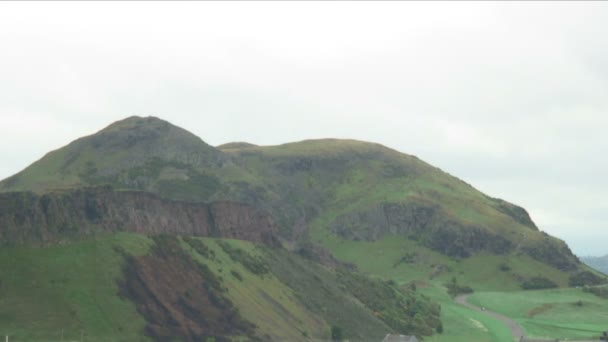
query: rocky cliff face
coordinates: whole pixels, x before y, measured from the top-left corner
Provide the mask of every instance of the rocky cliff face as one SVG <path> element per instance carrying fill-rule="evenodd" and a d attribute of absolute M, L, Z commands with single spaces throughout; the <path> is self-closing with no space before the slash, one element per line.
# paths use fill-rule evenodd
<path fill-rule="evenodd" d="M 417 202 L 410 203 L 385 203 L 377 206 L 367 211 L 350 213 L 338 217 L 331 227 L 332 231 L 344 238 L 358 240 L 376 240 L 388 234 L 399 235 L 418 240 L 424 245 L 443 254 L 455 257 L 467 257 L 482 251 L 489 251 L 496 254 L 504 254 L 515 251 L 521 251 L 540 261 L 565 271 L 576 270 L 578 262 L 565 243 L 549 237 L 542 233 L 543 238 L 535 242 L 513 241 L 482 226 L 471 223 L 466 224 L 452 218 L 438 206 L 431 203 Z M 521 208 L 521 212 L 517 212 L 523 223 L 531 229 L 537 230 L 525 211 Z M 514 214 L 516 206 L 511 205 L 510 209 Z"/>
<path fill-rule="evenodd" d="M 272 217 L 267 213 L 247 205 L 233 202 L 193 203 L 166 200 L 152 194 L 132 191 L 115 191 L 108 187 L 96 187 L 38 195 L 28 192 L 0 193 L 0 242 L 7 244 L 32 242 L 46 244 L 57 242 L 68 237 L 90 235 L 101 232 L 127 231 L 153 235 L 164 233 L 199 236 L 219 237 L 240 239 L 272 245 L 278 245 L 276 235 L 277 227 Z"/>
<path fill-rule="evenodd" d="M 332 230 L 342 237 L 358 240 L 376 240 L 387 234 L 393 234 L 414 238 L 421 241 L 424 245 L 449 256 L 466 257 L 482 250 L 487 250 L 494 253 L 503 254 L 511 250 L 513 246 L 512 242 L 479 226 L 466 226 L 444 214 L 437 205 L 420 203 L 385 203 L 365 212 L 358 212 L 341 216 L 334 223 Z"/>

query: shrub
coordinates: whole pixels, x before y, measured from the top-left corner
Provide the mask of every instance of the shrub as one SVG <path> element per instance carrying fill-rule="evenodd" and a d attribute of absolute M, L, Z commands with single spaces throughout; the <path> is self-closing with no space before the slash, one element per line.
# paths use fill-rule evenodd
<path fill-rule="evenodd" d="M 237 279 L 240 281 L 243 281 L 243 279 L 241 275 L 238 271 L 232 270 L 231 269 L 231 274 Z"/>
<path fill-rule="evenodd" d="M 214 260 L 215 258 L 215 252 L 207 247 L 201 240 L 191 237 L 183 237 L 183 240 L 193 249 L 199 254 L 205 257 L 206 258 Z"/>
<path fill-rule="evenodd" d="M 608 287 L 591 287 L 585 286 L 583 289 L 584 292 L 591 293 L 601 298 L 608 299 Z"/>
<path fill-rule="evenodd" d="M 240 263 L 251 272 L 257 275 L 262 276 L 270 272 L 268 266 L 261 258 L 253 256 L 241 249 L 233 247 L 228 243 L 224 241 L 217 241 L 217 243 L 231 258 L 233 260 Z"/>
<path fill-rule="evenodd" d="M 544 277 L 537 276 L 524 281 L 521 285 L 522 288 L 526 290 L 541 289 L 546 289 L 559 287 L 556 283 L 549 279 Z"/>
<path fill-rule="evenodd" d="M 606 283 L 606 279 L 595 274 L 589 271 L 583 271 L 569 277 L 569 285 L 573 287 L 578 286 L 589 286 L 598 285 Z"/>
<path fill-rule="evenodd" d="M 460 285 L 455 277 L 453 277 L 450 283 L 445 284 L 446 287 L 450 296 L 454 297 L 462 294 L 466 294 L 473 293 L 474 291 L 471 287 L 464 285 Z"/>
<path fill-rule="evenodd" d="M 499 266 L 499 270 L 503 272 L 507 272 L 511 270 L 511 268 L 508 264 L 504 263 L 501 263 Z"/>

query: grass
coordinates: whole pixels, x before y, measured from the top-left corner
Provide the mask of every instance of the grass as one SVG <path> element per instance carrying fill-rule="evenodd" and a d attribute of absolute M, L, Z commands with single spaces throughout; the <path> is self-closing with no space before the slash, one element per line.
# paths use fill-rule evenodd
<path fill-rule="evenodd" d="M 468 309 L 455 303 L 447 294 L 444 289 L 434 286 L 420 291 L 434 300 L 441 303 L 442 308 L 441 315 L 441 319 L 443 323 L 444 332 L 424 339 L 428 342 L 501 342 L 512 341 L 511 332 L 504 324 L 479 312 Z"/>
<path fill-rule="evenodd" d="M 442 307 L 441 317 L 445 333 L 425 339 L 432 342 L 451 341 L 511 341 L 510 331 L 500 322 L 483 314 L 463 307 L 457 304 L 447 295 L 443 285 L 455 276 L 460 284 L 472 286 L 477 292 L 472 298 L 484 298 L 478 302 L 471 300 L 476 304 L 493 309 L 505 303 L 518 303 L 523 306 L 519 311 L 499 309 L 495 310 L 518 320 L 533 336 L 565 337 L 574 338 L 597 336 L 602 328 L 601 323 L 608 320 L 608 300 L 604 300 L 605 304 L 592 304 L 601 300 L 594 296 L 575 289 L 557 290 L 553 292 L 535 291 L 521 291 L 520 278 L 534 277 L 540 273 L 550 278 L 561 286 L 568 286 L 568 275 L 556 269 L 539 262 L 526 255 L 515 254 L 502 256 L 489 254 L 483 254 L 462 260 L 454 259 L 420 246 L 415 242 L 399 236 L 389 236 L 373 242 L 344 240 L 332 234 L 321 231 L 314 236 L 330 248 L 339 259 L 356 264 L 361 272 L 384 279 L 392 279 L 401 284 L 415 283 L 420 291 L 440 303 Z M 542 306 L 544 302 L 561 303 L 551 310 L 531 318 L 518 316 L 518 312 L 527 312 L 538 306 Z M 403 255 L 415 255 L 410 262 L 396 263 Z M 581 298 L 584 304 L 582 308 L 571 305 Z M 437 274 L 437 265 L 445 265 L 444 271 Z M 590 322 L 586 315 L 597 315 Z M 499 289 L 504 292 L 479 292 Z M 510 267 L 501 269 L 502 263 Z M 531 301 L 538 294 L 544 294 Z M 489 302 L 491 298 L 496 302 Z"/>
<path fill-rule="evenodd" d="M 117 246 L 138 255 L 146 253 L 151 243 L 148 239 L 139 235 L 122 233 L 112 236 L 102 237 L 92 240 L 44 248 L 16 247 L 0 249 L 0 334 L 12 336 L 16 340 L 39 341 L 59 341 L 63 335 L 63 339 L 79 339 L 82 331 L 89 341 L 142 341 L 143 320 L 137 313 L 133 304 L 118 297 L 117 281 L 121 276 L 124 259 Z"/>
<path fill-rule="evenodd" d="M 198 253 L 188 245 L 184 244 L 184 248 L 191 253 L 196 260 L 207 265 L 215 274 L 223 278 L 224 283 L 228 290 L 227 295 L 238 307 L 243 318 L 255 324 L 258 328 L 259 335 L 268 336 L 274 340 L 282 340 L 295 341 L 306 340 L 305 336 L 317 338 L 326 338 L 329 330 L 325 322 L 306 310 L 296 297 L 292 289 L 281 282 L 271 274 L 260 275 L 253 273 L 244 265 L 237 260 L 232 259 L 218 243 L 228 244 L 233 248 L 260 257 L 260 253 L 253 244 L 244 241 L 206 238 L 196 238 L 204 243 L 212 253 L 213 257 L 206 257 Z M 239 279 L 232 272 L 236 273 L 243 279 Z"/>
<path fill-rule="evenodd" d="M 513 254 L 505 255 L 497 255 L 484 253 L 465 259 L 455 259 L 421 246 L 416 242 L 400 236 L 387 236 L 377 241 L 357 241 L 345 240 L 327 232 L 321 232 L 314 235 L 313 240 L 321 243 L 331 250 L 338 259 L 355 264 L 361 272 L 403 283 L 415 280 L 442 284 L 456 277 L 460 284 L 468 285 L 479 291 L 497 290 L 510 291 L 521 289 L 521 279 L 525 279 L 542 274 L 562 286 L 567 286 L 568 282 L 567 274 L 538 261 L 526 255 Z M 397 263 L 405 254 L 415 254 L 411 263 Z M 504 263 L 510 266 L 510 271 L 502 271 L 500 266 Z"/>
<path fill-rule="evenodd" d="M 587 339 L 599 336 L 602 331 L 606 331 L 608 319 L 608 300 L 600 298 L 576 288 L 509 292 L 485 292 L 477 293 L 471 296 L 470 302 L 480 306 L 484 306 L 494 311 L 502 313 L 518 321 L 526 330 L 528 335 L 538 337 L 578 339 Z"/>

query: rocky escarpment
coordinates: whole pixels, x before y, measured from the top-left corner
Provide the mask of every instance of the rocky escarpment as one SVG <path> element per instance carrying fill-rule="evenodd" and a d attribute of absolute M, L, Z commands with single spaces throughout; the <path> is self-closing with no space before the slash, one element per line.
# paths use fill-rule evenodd
<path fill-rule="evenodd" d="M 430 203 L 385 203 L 375 207 L 368 211 L 351 213 L 338 217 L 333 225 L 332 230 L 339 235 L 346 238 L 357 240 L 376 240 L 388 234 L 399 235 L 417 239 L 427 246 L 446 255 L 460 257 L 467 257 L 482 250 L 486 250 L 500 254 L 504 254 L 513 248 L 512 242 L 481 227 L 467 226 L 442 213 L 441 208 Z"/>
<path fill-rule="evenodd" d="M 521 251 L 538 260 L 565 271 L 577 269 L 578 260 L 563 242 L 550 238 L 539 232 L 540 237 L 538 241 L 521 245 L 521 241 L 513 241 L 480 225 L 466 224 L 454 219 L 435 204 L 423 202 L 412 202 L 410 203 L 384 203 L 366 211 L 349 213 L 338 217 L 331 227 L 332 231 L 344 238 L 356 240 L 376 240 L 388 234 L 399 235 L 417 240 L 427 247 L 449 256 L 458 257 L 467 257 L 482 251 L 487 251 L 497 254 L 505 254 L 516 250 Z M 533 223 L 526 225 L 534 230 Z"/>
<path fill-rule="evenodd" d="M 108 187 L 95 187 L 37 195 L 30 192 L 17 192 L 0 194 L 0 242 L 7 244 L 35 242 L 45 244 L 57 242 L 67 238 L 94 234 L 100 232 L 128 231 L 146 234 L 160 234 L 165 233 L 185 235 L 219 237 L 240 239 L 272 245 L 278 245 L 276 234 L 277 228 L 273 219 L 269 214 L 248 205 L 233 202 L 193 203 L 167 200 L 150 193 L 131 191 L 115 191 Z"/>

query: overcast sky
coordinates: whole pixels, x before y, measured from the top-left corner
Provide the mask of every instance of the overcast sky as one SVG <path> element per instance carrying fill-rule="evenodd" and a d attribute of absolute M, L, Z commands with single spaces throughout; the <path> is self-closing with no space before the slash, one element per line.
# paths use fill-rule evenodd
<path fill-rule="evenodd" d="M 322 137 L 350 138 L 377 142 L 416 156 L 466 181 L 490 195 L 525 206 L 541 229 L 566 240 L 578 255 L 608 254 L 608 134 L 608 3 L 595 2 L 471 3 L 363 2 L 166 2 L 0 3 L 0 11 L 0 179 L 16 173 L 48 152 L 130 115 L 154 115 L 188 129 L 212 145 L 238 140 L 265 145 Z"/>

